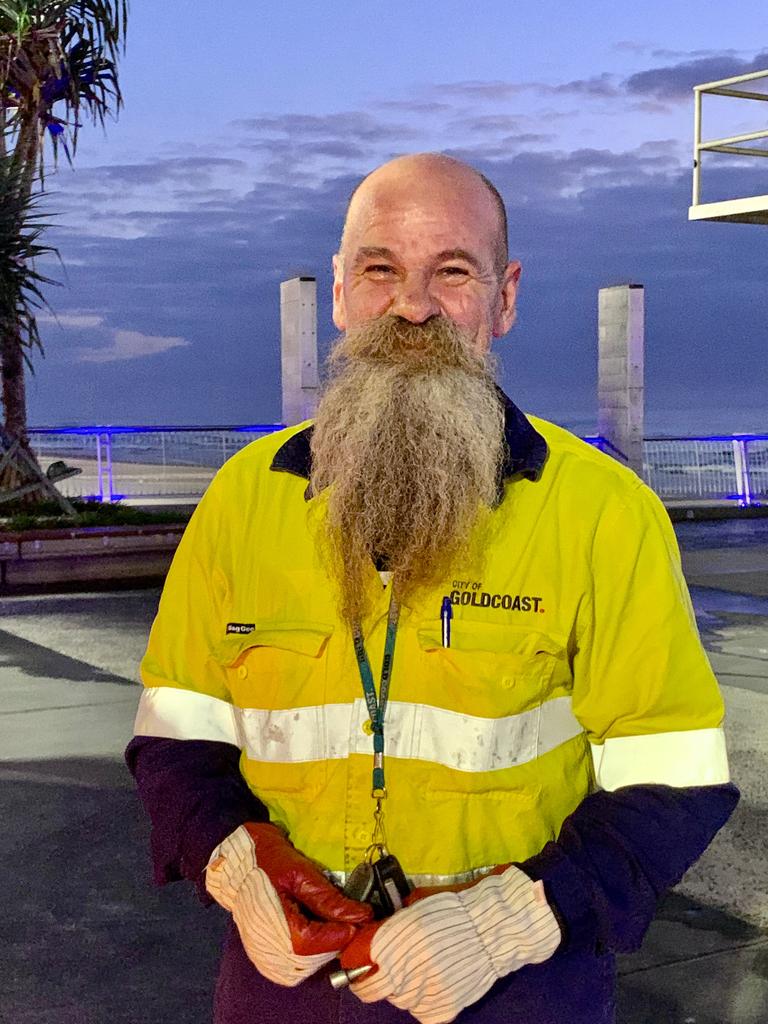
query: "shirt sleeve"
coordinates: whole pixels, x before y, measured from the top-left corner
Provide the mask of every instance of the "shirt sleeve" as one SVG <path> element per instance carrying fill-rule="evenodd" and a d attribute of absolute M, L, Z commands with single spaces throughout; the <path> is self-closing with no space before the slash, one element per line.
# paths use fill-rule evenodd
<path fill-rule="evenodd" d="M 199 503 L 181 539 L 167 576 L 140 670 L 144 687 L 135 724 L 135 734 L 180 739 L 211 740 L 239 745 L 236 716 L 232 704 L 225 667 L 216 655 L 225 637 L 227 604 L 229 595 L 226 549 L 227 523 L 218 475 Z"/>
<path fill-rule="evenodd" d="M 204 869 L 213 848 L 245 821 L 268 821 L 268 810 L 249 789 L 239 770 L 241 747 L 237 712 L 232 703 L 223 660 L 216 655 L 226 631 L 228 587 L 226 503 L 221 496 L 221 478 L 217 477 L 199 503 L 184 533 L 169 570 L 141 668 L 143 688 L 135 723 L 134 736 L 126 751 L 126 759 L 152 824 L 151 844 L 155 879 L 159 884 L 183 878 L 194 881 L 202 902 L 212 902 L 204 888 Z"/>
<path fill-rule="evenodd" d="M 246 821 L 269 821 L 268 809 L 249 789 L 239 770 L 240 749 L 229 744 L 212 741 L 181 740 L 139 736 L 132 739 L 126 750 L 126 762 L 136 781 L 139 795 L 151 821 L 151 850 L 155 883 L 161 885 L 184 878 L 194 882 L 199 899 L 205 904 L 213 903 L 205 888 L 204 872 L 211 853 L 217 845 Z"/>
<path fill-rule="evenodd" d="M 533 880 L 543 880 L 546 894 L 561 925 L 564 949 L 584 949 L 596 952 L 630 952 L 639 948 L 655 913 L 659 898 L 682 878 L 686 870 L 698 859 L 734 810 L 740 796 L 737 786 L 730 784 L 679 788 L 657 785 L 638 785 L 590 794 L 563 823 L 557 841 L 551 842 L 538 854 L 519 865 Z"/>
<path fill-rule="evenodd" d="M 615 502 L 600 519 L 593 538 L 590 579 L 573 661 L 573 708 L 589 739 L 596 788 L 565 821 L 555 842 L 549 842 L 539 854 L 520 865 L 530 877 L 541 880 L 564 929 L 564 947 L 623 953 L 639 948 L 663 893 L 677 882 L 703 852 L 737 805 L 740 791 L 730 782 L 722 723 L 724 708 L 718 685 L 701 644 L 672 526 L 660 500 L 642 483 L 622 501 Z"/>
<path fill-rule="evenodd" d="M 579 629 L 573 661 L 573 712 L 588 735 L 597 788 L 609 791 L 633 784 L 659 784 L 681 787 L 728 783 L 729 775 L 723 728 L 724 707 L 719 688 L 700 640 L 672 525 L 661 501 L 642 483 L 620 501 L 615 501 L 599 519 L 591 550 L 590 583 L 579 618 Z"/>

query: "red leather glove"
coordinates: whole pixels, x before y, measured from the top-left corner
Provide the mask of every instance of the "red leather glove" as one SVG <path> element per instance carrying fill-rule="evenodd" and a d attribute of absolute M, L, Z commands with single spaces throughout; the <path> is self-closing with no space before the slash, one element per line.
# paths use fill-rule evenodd
<path fill-rule="evenodd" d="M 297 851 L 277 827 L 264 823 L 247 823 L 238 828 L 215 849 L 206 870 L 206 889 L 220 905 L 231 912 L 247 956 L 262 974 L 275 983 L 290 986 L 297 985 L 334 958 L 353 936 L 357 926 L 371 919 L 373 910 L 369 905 L 348 899 L 323 875 L 318 865 Z"/>
<path fill-rule="evenodd" d="M 371 951 L 371 943 L 384 921 L 380 920 L 366 924 L 359 928 L 349 943 L 343 948 L 339 959 L 342 967 L 347 971 L 358 967 L 367 966 L 372 968 L 364 977 L 368 978 L 372 977 L 377 973 L 378 969 Z"/>
<path fill-rule="evenodd" d="M 341 950 L 354 937 L 357 927 L 371 920 L 373 911 L 370 905 L 349 899 L 321 873 L 316 864 L 295 849 L 280 830 L 271 824 L 248 822 L 244 826 L 254 843 L 257 865 L 267 875 L 279 897 L 289 928 L 292 946 L 296 953 L 305 956 Z M 302 911 L 302 907 L 321 920 L 310 919 Z"/>

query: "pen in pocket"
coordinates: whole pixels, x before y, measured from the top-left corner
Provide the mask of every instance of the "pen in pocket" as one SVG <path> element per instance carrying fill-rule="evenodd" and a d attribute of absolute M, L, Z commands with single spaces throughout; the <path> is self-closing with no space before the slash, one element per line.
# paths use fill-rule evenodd
<path fill-rule="evenodd" d="M 441 608 L 442 644 L 443 648 L 449 648 L 451 644 L 451 621 L 453 613 L 452 610 L 452 603 L 450 598 L 446 596 L 443 599 Z"/>

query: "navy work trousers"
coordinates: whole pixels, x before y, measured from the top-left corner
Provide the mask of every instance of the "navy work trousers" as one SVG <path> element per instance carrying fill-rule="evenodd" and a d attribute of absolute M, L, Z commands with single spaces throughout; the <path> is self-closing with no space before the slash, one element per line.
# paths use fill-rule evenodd
<path fill-rule="evenodd" d="M 596 956 L 582 951 L 555 955 L 543 964 L 528 966 L 503 978 L 479 1001 L 466 1009 L 456 1018 L 457 1024 L 615 1024 L 615 961 L 613 956 Z M 234 925 L 230 920 L 215 997 L 214 1024 L 410 1024 L 415 1018 L 386 1001 L 364 1004 L 349 990 L 334 991 L 327 977 L 334 964 L 292 988 L 276 985 L 262 977 L 247 958 Z"/>

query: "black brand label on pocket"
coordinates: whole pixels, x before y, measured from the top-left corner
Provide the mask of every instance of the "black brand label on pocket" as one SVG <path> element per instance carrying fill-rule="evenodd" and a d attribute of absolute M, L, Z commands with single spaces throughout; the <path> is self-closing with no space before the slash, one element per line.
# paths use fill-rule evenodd
<path fill-rule="evenodd" d="M 227 623 L 226 630 L 227 635 L 234 634 L 242 635 L 243 634 L 248 634 L 254 631 L 255 627 L 255 623 L 245 623 L 232 622 Z"/>

